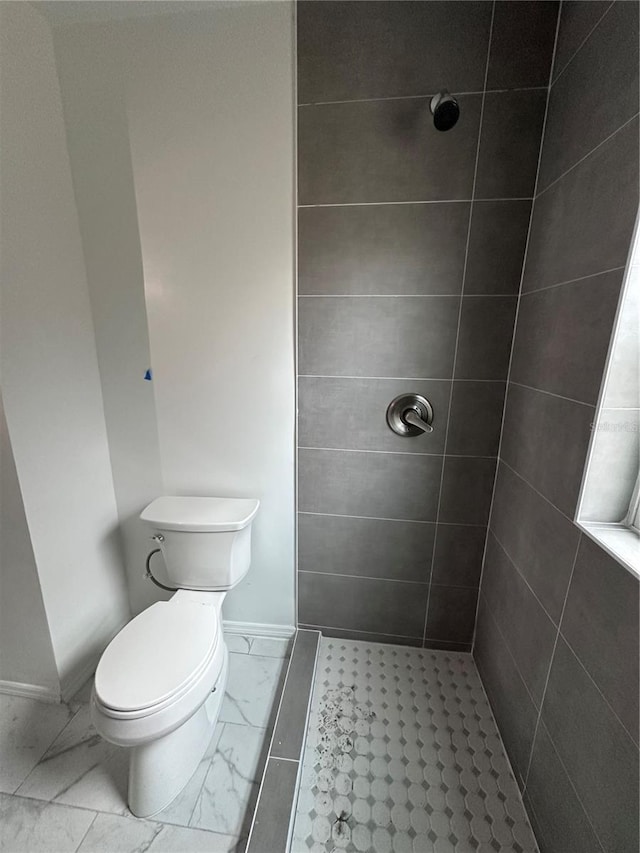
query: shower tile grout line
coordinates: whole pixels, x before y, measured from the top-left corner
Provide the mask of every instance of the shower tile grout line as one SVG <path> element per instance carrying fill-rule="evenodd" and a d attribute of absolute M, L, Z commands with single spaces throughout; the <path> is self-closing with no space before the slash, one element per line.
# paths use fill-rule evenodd
<path fill-rule="evenodd" d="M 469 250 L 473 216 L 473 210 L 476 188 L 483 127 L 486 93 L 490 65 L 493 34 L 496 6 L 496 0 L 493 0 L 488 38 L 482 97 L 481 101 L 472 186 L 462 279 L 452 370 L 452 377 L 455 376 L 460 338 L 460 332 L 469 254 Z M 438 495 L 436 515 L 436 524 L 432 554 L 428 593 L 423 632 L 423 646 L 426 641 L 430 601 L 431 584 L 437 544 L 437 524 L 439 520 L 446 464 L 447 460 L 443 459 Z M 450 390 L 444 439 L 444 450 L 445 456 L 449 437 L 450 421 L 454 387 L 452 382 Z M 489 518 L 487 515 L 487 526 Z"/>
<path fill-rule="evenodd" d="M 470 646 L 470 641 L 442 640 L 438 638 L 428 637 L 423 641 L 420 636 L 412 635 L 390 634 L 377 631 L 366 631 L 359 629 L 337 627 L 329 625 L 318 625 L 310 623 L 302 623 L 305 629 L 319 630 L 320 631 L 324 628 L 335 631 L 346 631 L 353 634 L 363 634 L 369 636 L 374 635 L 378 637 L 387 637 L 399 639 L 414 640 L 421 642 L 430 642 L 453 645 L 454 646 Z M 408 645 L 389 643 L 386 645 L 399 645 L 403 648 L 431 652 L 442 652 L 454 654 L 471 654 L 471 650 L 448 649 L 423 647 L 423 645 Z M 340 638 L 352 642 L 383 642 L 378 640 L 374 641 L 369 640 L 355 641 L 350 638 Z M 339 638 L 327 637 L 322 639 L 338 640 Z"/>
<path fill-rule="evenodd" d="M 298 374 L 298 379 L 312 378 L 315 379 L 336 379 L 359 380 L 401 381 L 414 382 L 459 382 L 476 383 L 500 383 L 506 385 L 506 379 L 458 379 L 451 377 L 413 377 L 354 375 L 332 374 Z"/>
<path fill-rule="evenodd" d="M 429 94 L 403 95 L 374 97 L 351 99 L 344 99 L 297 103 L 297 107 L 301 107 L 324 106 L 336 104 L 350 104 L 418 99 L 431 99 L 435 96 L 433 92 Z M 513 92 L 524 92 L 545 90 L 546 86 L 533 86 L 529 87 L 504 88 L 480 90 L 475 90 L 456 92 L 456 97 L 471 96 L 476 96 L 485 94 L 509 94 Z"/>
<path fill-rule="evenodd" d="M 417 456 L 439 458 L 474 459 L 488 459 L 493 460 L 497 458 L 496 455 L 466 454 L 450 454 L 422 451 L 406 451 L 384 450 L 355 448 L 323 447 L 300 445 L 298 450 L 307 450 L 324 452 L 357 453 L 367 453 L 383 455 Z"/>
<path fill-rule="evenodd" d="M 529 385 L 510 379 L 508 384 L 519 387 L 549 396 L 590 408 L 595 408 L 595 403 L 591 403 L 562 395 L 548 390 Z"/>
<path fill-rule="evenodd" d="M 300 574 L 310 574 L 320 576 L 347 578 L 358 580 L 367 580 L 380 581 L 392 583 L 399 583 L 410 584 L 416 586 L 429 586 L 429 580 L 420 581 L 401 578 L 395 578 L 380 576 L 356 575 L 346 573 L 334 572 L 325 572 L 307 569 L 299 569 Z M 432 586 L 454 589 L 461 589 L 478 590 L 477 586 L 473 585 L 437 583 L 431 582 Z"/>
<path fill-rule="evenodd" d="M 615 3 L 611 0 L 609 5 L 598 19 L 568 60 L 554 78 L 550 76 L 550 89 L 554 86 L 569 66 L 598 27 Z"/>
<path fill-rule="evenodd" d="M 472 646 L 474 651 L 477 632 L 477 623 L 482 590 L 488 538 L 494 506 L 499 467 L 502 456 L 505 424 L 509 393 L 509 384 L 513 363 L 520 305 L 522 294 L 535 209 L 536 193 L 539 181 L 551 92 L 551 82 L 553 74 L 559 34 L 562 9 L 562 0 L 560 0 L 557 15 L 554 42 L 551 61 L 543 121 L 541 130 L 535 181 L 525 244 L 513 326 L 513 332 L 506 378 L 506 386 L 502 413 L 496 466 L 490 503 L 479 583 L 480 592 L 476 608 Z"/>
<path fill-rule="evenodd" d="M 574 170 L 603 146 L 612 139 L 640 116 L 640 111 L 636 111 L 631 117 L 624 122 L 604 139 L 603 139 L 588 152 L 541 190 L 535 198 L 539 198 L 545 194 Z"/>
<path fill-rule="evenodd" d="M 354 515 L 324 512 L 319 512 L 302 510 L 298 510 L 298 515 L 304 515 L 326 517 L 344 518 L 379 521 L 387 521 L 405 523 L 428 524 L 439 524 L 445 526 L 484 528 L 485 524 L 475 524 L 460 522 L 449 522 L 430 520 L 399 518 Z"/>
<path fill-rule="evenodd" d="M 421 299 L 428 298 L 445 298 L 458 299 L 462 298 L 462 292 L 455 293 L 373 293 L 369 294 L 357 293 L 330 293 L 312 294 L 300 293 L 297 299 L 320 298 L 368 298 L 372 299 L 379 298 L 391 299 L 403 298 L 410 299 L 417 298 Z M 469 293 L 463 298 L 516 298 L 516 294 L 512 293 Z"/>
<path fill-rule="evenodd" d="M 626 270 L 626 266 L 617 266 L 615 267 L 601 270 L 571 279 L 558 282 L 551 284 L 533 288 L 523 292 L 523 296 L 539 293 L 564 286 L 582 282 L 592 278 L 594 278 L 613 272 Z"/>
<path fill-rule="evenodd" d="M 384 200 L 369 202 L 342 202 L 307 204 L 297 204 L 298 210 L 303 209 L 322 208 L 345 207 L 360 207 L 381 206 L 404 205 L 447 204 L 470 204 L 473 202 L 512 202 L 533 201 L 533 197 L 529 197 L 514 196 L 512 197 L 483 197 L 479 198 L 431 199 L 393 200 Z"/>

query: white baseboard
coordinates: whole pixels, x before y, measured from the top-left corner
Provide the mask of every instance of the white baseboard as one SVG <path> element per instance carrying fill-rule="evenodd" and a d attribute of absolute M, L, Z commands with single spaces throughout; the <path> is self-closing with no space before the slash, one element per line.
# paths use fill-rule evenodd
<path fill-rule="evenodd" d="M 237 621 L 223 620 L 223 628 L 226 633 L 233 634 L 239 634 L 247 636 L 258 637 L 290 638 L 295 634 L 296 628 L 292 625 L 278 625 L 266 623 L 241 622 Z"/>
<path fill-rule="evenodd" d="M 55 688 L 49 688 L 39 685 L 4 680 L 0 680 L 0 694 L 11 695 L 26 698 L 30 698 L 47 703 L 60 703 L 60 694 Z"/>

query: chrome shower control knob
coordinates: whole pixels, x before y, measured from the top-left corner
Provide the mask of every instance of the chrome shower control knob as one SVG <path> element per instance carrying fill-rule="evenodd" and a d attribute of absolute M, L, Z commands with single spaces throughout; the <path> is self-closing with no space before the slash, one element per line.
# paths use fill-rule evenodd
<path fill-rule="evenodd" d="M 401 436 L 408 437 L 413 437 L 433 432 L 432 422 L 434 415 L 433 408 L 428 400 L 420 394 L 403 394 L 393 399 L 387 410 L 386 417 L 388 425 L 392 431 Z"/>

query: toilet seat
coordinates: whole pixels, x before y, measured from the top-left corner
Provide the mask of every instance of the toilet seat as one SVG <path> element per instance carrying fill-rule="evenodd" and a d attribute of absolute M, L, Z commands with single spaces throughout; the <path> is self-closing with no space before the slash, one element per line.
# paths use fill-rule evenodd
<path fill-rule="evenodd" d="M 159 602 L 146 609 L 125 626 L 111 642 L 103 654 L 96 671 L 95 682 L 95 697 L 104 714 L 123 720 L 130 720 L 151 715 L 179 701 L 202 677 L 209 669 L 219 643 L 220 627 L 217 608 L 198 602 L 173 599 L 169 602 Z"/>

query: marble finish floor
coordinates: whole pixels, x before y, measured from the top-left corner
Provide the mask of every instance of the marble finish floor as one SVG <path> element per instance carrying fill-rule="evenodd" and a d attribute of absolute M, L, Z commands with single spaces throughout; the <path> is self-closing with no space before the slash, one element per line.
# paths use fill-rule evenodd
<path fill-rule="evenodd" d="M 230 662 L 228 686 L 217 728 L 207 753 L 187 787 L 169 807 L 151 819 L 137 819 L 130 814 L 126 802 L 128 752 L 102 740 L 91 724 L 89 713 L 90 682 L 70 702 L 56 706 L 28 699 L 0 694 L 0 849 L 5 853 L 142 853 L 199 853 L 227 853 L 244 849 L 256 799 L 291 641 L 227 635 Z"/>
<path fill-rule="evenodd" d="M 537 853 L 537 846 L 472 656 L 467 654 L 322 638 L 295 819 L 291 853 L 451 853 Z"/>

